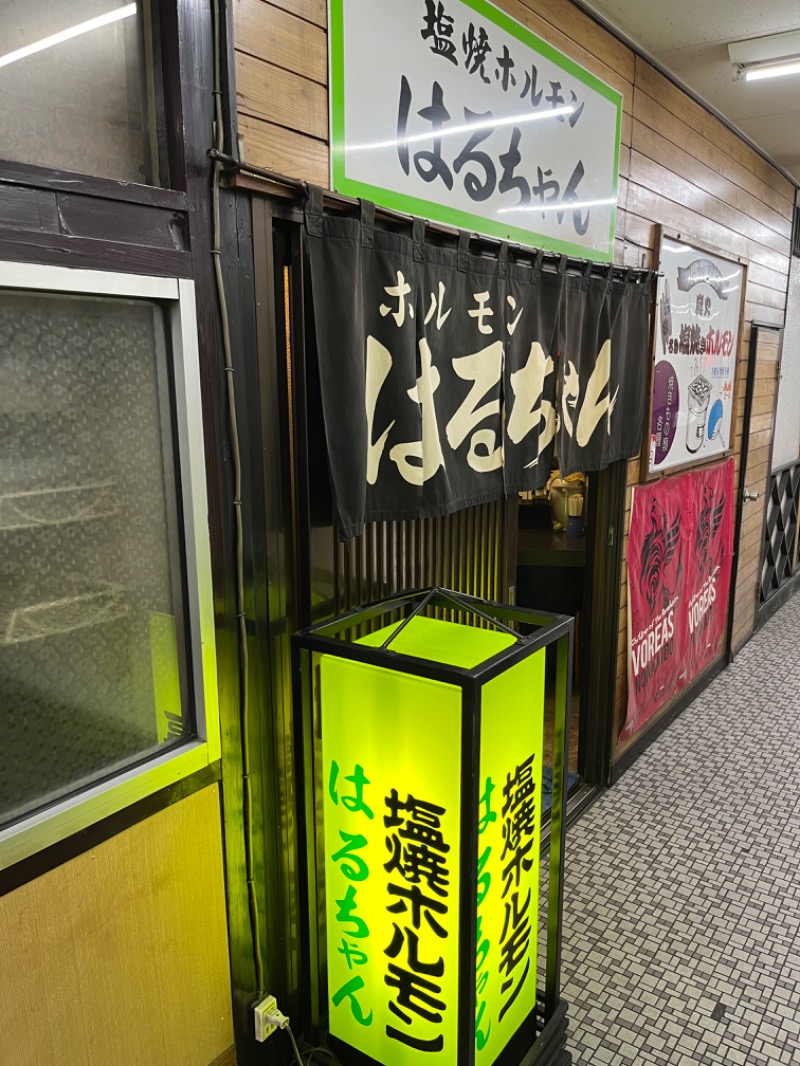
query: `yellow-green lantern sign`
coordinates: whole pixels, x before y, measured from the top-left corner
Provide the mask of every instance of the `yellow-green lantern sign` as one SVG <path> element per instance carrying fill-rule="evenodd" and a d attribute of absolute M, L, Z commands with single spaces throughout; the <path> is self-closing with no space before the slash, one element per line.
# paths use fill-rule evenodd
<path fill-rule="evenodd" d="M 323 830 L 318 865 L 324 867 L 324 954 L 327 958 L 327 1025 L 331 1046 L 343 1064 L 394 1066 L 519 1063 L 538 1038 L 537 979 L 543 730 L 546 644 L 562 640 L 566 662 L 573 622 L 556 616 L 543 617 L 434 590 L 368 610 L 376 629 L 354 638 L 352 615 L 343 622 L 352 640 L 337 639 L 331 623 L 306 631 L 304 642 L 319 653 L 316 677 L 321 746 L 318 751 Z M 521 616 L 536 628 L 524 636 L 510 625 Z M 561 695 L 565 713 L 569 671 Z"/>

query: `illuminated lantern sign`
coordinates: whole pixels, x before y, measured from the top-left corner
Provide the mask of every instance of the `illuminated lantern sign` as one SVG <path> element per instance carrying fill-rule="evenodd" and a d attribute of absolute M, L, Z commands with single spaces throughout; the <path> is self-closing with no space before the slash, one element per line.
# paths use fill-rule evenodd
<path fill-rule="evenodd" d="M 319 664 L 328 1026 L 332 1046 L 343 1064 L 374 1063 L 390 1066 L 517 1063 L 536 1038 L 536 1015 L 545 645 L 561 638 L 565 650 L 571 638 L 572 620 L 504 608 L 505 613 L 539 625 L 526 637 L 484 611 L 495 606 L 434 590 L 400 602 L 406 617 L 386 624 L 399 601 L 389 602 L 382 617 L 371 611 L 376 630 L 355 641 L 311 637 Z M 470 625 L 430 616 L 433 604 L 471 613 Z"/>

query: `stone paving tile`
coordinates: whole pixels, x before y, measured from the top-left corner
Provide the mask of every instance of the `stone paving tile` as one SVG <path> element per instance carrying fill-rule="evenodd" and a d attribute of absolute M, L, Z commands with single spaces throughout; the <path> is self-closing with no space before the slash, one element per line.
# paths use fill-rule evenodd
<path fill-rule="evenodd" d="M 562 990 L 569 1005 L 570 1047 L 576 1066 L 800 1066 L 800 682 L 786 682 L 787 665 L 800 661 L 800 599 L 798 595 L 779 611 L 714 682 L 644 754 L 615 787 L 604 794 L 569 832 L 567 847 Z"/>

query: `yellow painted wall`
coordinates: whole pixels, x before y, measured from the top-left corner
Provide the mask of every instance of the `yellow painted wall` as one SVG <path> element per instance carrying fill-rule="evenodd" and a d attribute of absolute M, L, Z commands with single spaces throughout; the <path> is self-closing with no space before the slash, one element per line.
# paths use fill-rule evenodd
<path fill-rule="evenodd" d="M 218 786 L 214 785 L 186 798 L 0 899 L 0 1063 L 4 1066 L 207 1066 L 233 1044 Z"/>

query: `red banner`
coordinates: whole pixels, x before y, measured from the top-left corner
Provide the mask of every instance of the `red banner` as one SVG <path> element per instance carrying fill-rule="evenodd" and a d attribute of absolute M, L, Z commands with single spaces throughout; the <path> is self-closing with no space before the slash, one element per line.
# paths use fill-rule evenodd
<path fill-rule="evenodd" d="M 691 563 L 687 575 L 687 637 L 685 647 L 688 683 L 715 658 L 726 630 L 727 613 L 732 559 L 734 516 L 734 462 L 731 458 L 725 463 L 689 474 L 692 496 Z"/>
<path fill-rule="evenodd" d="M 718 655 L 726 628 L 732 557 L 734 514 L 734 464 L 734 460 L 634 489 L 628 551 L 628 702 L 626 722 L 619 740 L 633 736 L 662 705 L 696 677 Z"/>
<path fill-rule="evenodd" d="M 686 614 L 686 571 L 691 514 L 685 477 L 667 478 L 651 485 L 641 486 L 634 489 L 628 547 L 628 706 L 625 726 L 620 736 L 621 740 L 633 735 L 678 688 L 684 664 L 685 627 L 681 623 Z"/>

